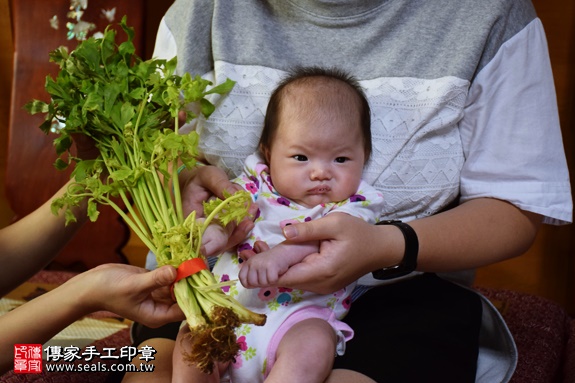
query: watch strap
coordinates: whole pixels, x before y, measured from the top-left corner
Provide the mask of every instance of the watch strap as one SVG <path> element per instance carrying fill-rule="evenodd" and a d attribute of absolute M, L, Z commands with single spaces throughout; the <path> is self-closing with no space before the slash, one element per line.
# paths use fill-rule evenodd
<path fill-rule="evenodd" d="M 385 220 L 377 223 L 377 225 L 392 225 L 398 227 L 402 233 L 405 241 L 405 249 L 403 258 L 399 264 L 381 269 L 376 270 L 372 272 L 373 278 L 380 280 L 386 280 L 395 278 L 406 275 L 414 271 L 417 266 L 417 260 L 419 248 L 419 243 L 417 235 L 411 226 L 399 220 Z"/>

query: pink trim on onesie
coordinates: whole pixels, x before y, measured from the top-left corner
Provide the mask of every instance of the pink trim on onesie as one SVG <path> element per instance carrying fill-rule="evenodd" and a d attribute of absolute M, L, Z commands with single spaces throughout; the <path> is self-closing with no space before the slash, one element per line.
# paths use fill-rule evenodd
<path fill-rule="evenodd" d="M 294 312 L 280 325 L 275 333 L 270 340 L 267 350 L 267 358 L 265 378 L 268 376 L 275 362 L 277 349 L 282 338 L 293 325 L 306 319 L 317 318 L 322 319 L 329 323 L 336 333 L 337 339 L 336 351 L 338 355 L 343 355 L 345 351 L 345 342 L 353 338 L 354 332 L 352 328 L 345 323 L 337 319 L 332 309 L 318 306 L 307 306 Z"/>

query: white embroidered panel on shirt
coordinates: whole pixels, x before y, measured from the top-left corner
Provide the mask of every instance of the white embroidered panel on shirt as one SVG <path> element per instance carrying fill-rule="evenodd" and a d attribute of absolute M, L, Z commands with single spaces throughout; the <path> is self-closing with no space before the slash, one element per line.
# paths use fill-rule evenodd
<path fill-rule="evenodd" d="M 372 111 L 372 128 L 373 151 L 371 159 L 364 170 L 364 179 L 384 194 L 385 207 L 381 217 L 410 219 L 432 214 L 441 209 L 459 194 L 459 176 L 464 160 L 462 146 L 457 124 L 462 117 L 469 82 L 453 77 L 444 77 L 435 79 L 399 78 L 382 78 L 360 81 L 369 100 Z M 216 110 L 208 120 L 199 120 L 197 129 L 201 136 L 200 149 L 208 161 L 225 169 L 231 178 L 241 173 L 244 159 L 256 150 L 269 97 L 276 85 L 284 76 L 286 72 L 259 66 L 241 66 L 217 61 L 214 72 L 206 75 L 218 84 L 229 78 L 237 82 L 232 91 L 226 96 L 212 95 L 211 101 L 217 105 Z"/>

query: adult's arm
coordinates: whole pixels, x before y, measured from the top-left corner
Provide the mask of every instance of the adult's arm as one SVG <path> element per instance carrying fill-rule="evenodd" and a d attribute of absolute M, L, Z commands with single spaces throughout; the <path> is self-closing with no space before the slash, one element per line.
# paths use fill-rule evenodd
<path fill-rule="evenodd" d="M 505 201 L 491 198 L 479 198 L 467 201 L 456 207 L 443 213 L 409 222 L 416 232 L 420 243 L 418 262 L 418 270 L 429 272 L 446 272 L 472 269 L 519 256 L 531 246 L 542 221 L 541 215 L 524 211 Z M 284 232 L 288 240 L 298 243 L 320 240 L 320 252 L 307 256 L 302 262 L 291 267 L 278 281 L 278 285 L 301 289 L 326 294 L 338 290 L 371 271 L 399 263 L 403 256 L 405 245 L 403 236 L 398 228 L 390 225 L 371 225 L 360 219 L 342 214 L 334 214 L 314 221 L 286 226 Z M 187 198 L 195 203 L 211 193 L 219 194 L 224 189 L 233 185 L 222 170 L 212 166 L 205 166 L 185 179 Z"/>
<path fill-rule="evenodd" d="M 418 234 L 419 244 L 418 270 L 428 272 L 447 272 L 470 269 L 491 264 L 518 256 L 526 251 L 532 244 L 542 220 L 541 216 L 521 210 L 506 201 L 488 198 L 470 200 L 451 210 L 429 217 L 408 222 Z M 402 259 L 405 247 L 404 239 L 399 229 L 390 225 L 370 225 L 359 219 L 343 215 L 332 215 L 312 222 L 290 225 L 283 230 L 289 240 L 295 242 L 322 240 L 319 253 L 313 254 L 288 270 L 278 281 L 278 285 L 308 290 L 324 294 L 333 292 L 371 271 L 397 264 Z"/>
<path fill-rule="evenodd" d="M 2 267 L 0 271 L 0 296 L 4 295 L 28 279 L 48 264 L 69 241 L 87 220 L 86 209 L 86 201 L 82 201 L 79 206 L 71 208 L 77 221 L 66 226 L 64 212 L 56 216 L 51 211 L 52 200 L 62 196 L 72 180 L 64 185 L 47 201 L 34 211 L 9 226 L 0 229 L 0 263 Z M 76 151 L 76 156 L 86 160 L 98 158 L 99 152 L 91 138 L 80 134 L 73 135 Z"/>
<path fill-rule="evenodd" d="M 166 288 L 176 279 L 176 270 L 170 266 L 164 266 L 151 272 L 135 266 L 120 264 L 106 264 L 94 268 L 71 279 L 57 288 L 30 301 L 0 317 L 0 374 L 12 368 L 14 343 L 44 343 L 70 324 L 87 314 L 95 311 L 106 310 L 153 327 L 183 319 L 184 315 L 174 301 L 162 298 L 158 289 Z"/>
<path fill-rule="evenodd" d="M 37 272 L 46 266 L 74 235 L 87 219 L 85 212 L 85 206 L 80 206 L 74 210 L 78 221 L 65 227 L 65 218 L 63 213 L 57 216 L 50 211 L 51 200 L 50 199 L 33 212 L 14 223 L 0 230 L 0 262 L 2 266 L 0 273 L 0 294 L 3 295 L 24 282 Z M 52 198 L 61 196 L 69 184 L 65 184 Z"/>

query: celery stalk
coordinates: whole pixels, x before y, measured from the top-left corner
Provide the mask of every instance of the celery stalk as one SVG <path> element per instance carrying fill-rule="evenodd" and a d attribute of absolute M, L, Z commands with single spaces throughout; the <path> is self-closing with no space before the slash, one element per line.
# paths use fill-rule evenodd
<path fill-rule="evenodd" d="M 217 199 L 205 204 L 206 221 L 198 222 L 194 213 L 184 218 L 176 169 L 181 162 L 193 168 L 197 154 L 198 135 L 194 132 L 184 135 L 178 133 L 178 113 L 185 109 L 187 120 L 198 117 L 184 106 L 198 101 L 206 119 L 215 107 L 207 98 L 213 95 L 225 95 L 235 84 L 230 80 L 209 89 L 212 83 L 198 76 L 175 74 L 177 60 L 143 60 L 134 54 L 133 29 L 127 26 L 125 16 L 119 24 L 129 39 L 118 46 L 115 41 L 116 31 L 108 26 L 102 38 L 90 38 L 83 41 L 70 53 L 65 46 L 50 52 L 50 59 L 61 67 L 55 80 L 48 75 L 45 88 L 51 99 L 49 103 L 34 99 L 24 107 L 31 113 L 45 113 L 46 117 L 40 128 L 47 133 L 58 133 L 54 143 L 59 157 L 55 165 L 61 170 L 73 164 L 72 182 L 64 196 L 53 201 L 52 208 L 56 215 L 62 208 L 66 213 L 67 221 L 75 220 L 71 208 L 88 198 L 88 215 L 93 222 L 98 218 L 97 205 L 111 205 L 156 256 L 159 264 L 178 266 L 187 259 L 204 257 L 199 252 L 203 232 L 211 221 L 226 225 L 231 222 L 240 222 L 247 214 L 251 198 L 248 192 L 239 192 L 222 200 Z M 215 361 L 231 361 L 238 352 L 234 330 L 242 323 L 265 324 L 265 315 L 252 312 L 224 293 L 211 272 L 203 270 L 175 283 L 174 290 L 176 299 L 186 316 L 190 328 L 194 350 L 188 359 L 206 372 L 210 372 Z M 84 161 L 71 153 L 72 134 L 83 134 L 92 138 L 101 155 L 97 159 Z"/>

